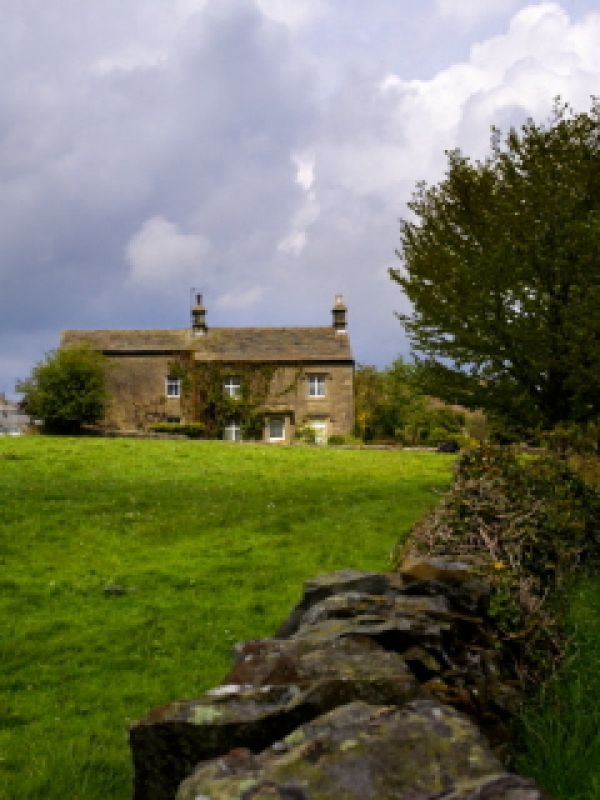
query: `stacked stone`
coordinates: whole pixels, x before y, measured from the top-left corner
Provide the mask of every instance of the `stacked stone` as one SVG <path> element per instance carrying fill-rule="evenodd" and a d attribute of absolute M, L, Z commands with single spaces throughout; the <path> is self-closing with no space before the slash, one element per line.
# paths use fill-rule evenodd
<path fill-rule="evenodd" d="M 134 767 L 134 796 L 135 800 L 369 800 L 546 800 L 550 797 L 530 781 L 507 773 L 497 752 L 506 741 L 510 717 L 520 702 L 518 689 L 504 680 L 489 640 L 485 617 L 490 588 L 472 577 L 466 565 L 412 557 L 398 573 L 384 574 L 345 570 L 307 581 L 302 599 L 273 639 L 249 641 L 236 646 L 234 666 L 221 685 L 198 699 L 173 703 L 154 709 L 129 728 Z"/>

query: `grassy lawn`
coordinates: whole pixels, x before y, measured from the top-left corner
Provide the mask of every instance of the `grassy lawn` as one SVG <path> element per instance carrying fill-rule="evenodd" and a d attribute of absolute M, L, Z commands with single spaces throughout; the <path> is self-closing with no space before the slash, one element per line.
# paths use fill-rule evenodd
<path fill-rule="evenodd" d="M 35 437 L 0 440 L 0 785 L 1 800 L 105 800 L 129 798 L 131 777 L 125 724 L 159 703 L 197 695 L 218 681 L 228 669 L 233 641 L 271 635 L 299 596 L 303 580 L 315 574 L 346 567 L 386 570 L 393 545 L 421 513 L 436 503 L 450 479 L 451 457 L 436 454 L 234 445 L 216 442 L 107 440 Z M 105 591 L 116 584 L 126 591 L 120 595 Z"/>
<path fill-rule="evenodd" d="M 559 800 L 600 800 L 600 575 L 591 577 L 582 577 L 568 594 L 568 623 L 573 640 L 571 655 L 557 679 L 549 684 L 538 697 L 532 700 L 522 717 L 522 734 L 518 743 L 517 770 L 536 779 Z"/>

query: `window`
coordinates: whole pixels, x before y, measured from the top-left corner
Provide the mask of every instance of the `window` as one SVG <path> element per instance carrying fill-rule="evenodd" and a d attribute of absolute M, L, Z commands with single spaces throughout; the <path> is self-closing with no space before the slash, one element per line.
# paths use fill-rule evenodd
<path fill-rule="evenodd" d="M 325 385 L 326 380 L 325 375 L 308 375 L 309 393 L 309 397 L 313 398 L 316 397 L 325 397 L 326 392 Z"/>
<path fill-rule="evenodd" d="M 268 422 L 268 435 L 269 441 L 285 441 L 285 420 L 280 417 L 271 417 Z"/>
<path fill-rule="evenodd" d="M 226 424 L 224 428 L 223 438 L 227 441 L 241 441 L 241 427 L 239 422 L 235 420 L 229 420 Z"/>
<path fill-rule="evenodd" d="M 239 397 L 241 393 L 241 383 L 239 377 L 230 376 L 225 380 L 223 385 L 224 393 L 230 397 L 235 398 Z"/>
<path fill-rule="evenodd" d="M 177 377 L 171 376 L 166 377 L 166 394 L 168 398 L 179 398 L 181 390 L 181 379 Z"/>
<path fill-rule="evenodd" d="M 180 423 L 182 419 L 178 416 L 173 416 L 167 415 L 166 420 L 167 423 Z"/>

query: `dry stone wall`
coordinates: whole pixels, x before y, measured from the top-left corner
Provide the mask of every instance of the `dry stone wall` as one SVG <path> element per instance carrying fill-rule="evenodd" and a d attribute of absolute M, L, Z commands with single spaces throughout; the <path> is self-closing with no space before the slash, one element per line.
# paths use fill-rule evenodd
<path fill-rule="evenodd" d="M 344 570 L 307 581 L 302 599 L 272 639 L 248 641 L 235 646 L 233 667 L 221 684 L 198 699 L 174 702 L 154 709 L 130 727 L 135 800 L 465 800 L 550 800 L 549 795 L 529 780 L 506 772 L 502 757 L 509 733 L 509 722 L 522 697 L 518 687 L 506 675 L 491 644 L 486 608 L 491 590 L 473 577 L 465 565 L 430 559 L 411 558 L 398 573 L 386 574 Z"/>

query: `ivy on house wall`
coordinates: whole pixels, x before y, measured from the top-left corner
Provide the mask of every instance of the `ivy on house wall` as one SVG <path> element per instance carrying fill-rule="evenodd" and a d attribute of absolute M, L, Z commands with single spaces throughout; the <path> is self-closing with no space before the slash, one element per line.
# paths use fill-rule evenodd
<path fill-rule="evenodd" d="M 278 367 L 274 365 L 249 363 L 195 362 L 191 353 L 181 356 L 170 364 L 170 375 L 181 378 L 181 404 L 182 412 L 186 418 L 203 424 L 206 438 L 222 438 L 225 425 L 234 419 L 239 424 L 244 439 L 262 439 L 265 421 L 265 405 L 274 375 Z M 239 395 L 230 396 L 224 389 L 226 379 L 236 377 L 240 383 Z M 286 387 L 284 393 L 292 387 Z"/>

